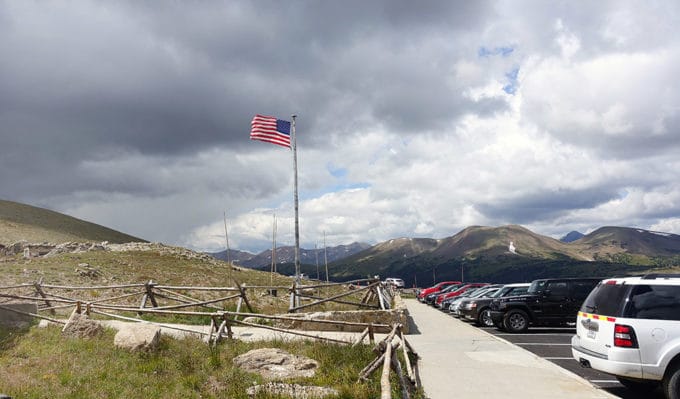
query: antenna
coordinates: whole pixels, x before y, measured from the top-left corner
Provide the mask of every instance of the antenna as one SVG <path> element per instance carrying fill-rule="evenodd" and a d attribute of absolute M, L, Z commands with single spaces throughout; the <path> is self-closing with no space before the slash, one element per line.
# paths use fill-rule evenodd
<path fill-rule="evenodd" d="M 272 241 L 272 252 L 271 256 L 272 260 L 271 267 L 270 282 L 270 286 L 273 286 L 273 276 L 276 271 L 276 245 L 277 225 L 276 216 L 274 212 L 273 216 L 273 220 Z"/>
<path fill-rule="evenodd" d="M 226 209 L 223 213 L 224 223 L 225 235 L 227 251 L 228 276 L 229 280 L 233 281 L 232 276 L 232 269 L 233 269 L 230 256 L 230 249 L 228 235 L 227 222 L 226 213 Z"/>
<path fill-rule="evenodd" d="M 326 240 L 326 233 L 325 231 L 323 232 L 324 236 L 324 258 L 325 264 L 326 280 L 327 284 L 329 282 L 328 265 L 327 259 Z"/>
<path fill-rule="evenodd" d="M 318 254 L 318 243 L 319 242 L 315 243 L 315 250 L 316 264 L 317 276 L 317 280 L 320 281 L 319 263 Z"/>

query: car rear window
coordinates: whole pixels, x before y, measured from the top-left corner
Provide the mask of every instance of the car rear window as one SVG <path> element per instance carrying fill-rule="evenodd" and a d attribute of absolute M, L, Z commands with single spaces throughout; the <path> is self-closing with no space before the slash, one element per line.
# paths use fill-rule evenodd
<path fill-rule="evenodd" d="M 624 317 L 644 319 L 675 320 L 680 320 L 680 286 L 660 285 L 637 285 L 631 290 L 630 300 L 625 310 Z"/>
<path fill-rule="evenodd" d="M 583 303 L 581 311 L 600 315 L 617 317 L 621 315 L 625 304 L 625 300 L 630 289 L 630 285 L 614 284 L 604 284 L 600 283 L 594 288 Z"/>

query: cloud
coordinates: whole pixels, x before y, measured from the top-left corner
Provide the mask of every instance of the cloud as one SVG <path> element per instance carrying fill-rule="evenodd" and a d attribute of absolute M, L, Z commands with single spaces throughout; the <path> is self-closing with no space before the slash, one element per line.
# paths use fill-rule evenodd
<path fill-rule="evenodd" d="M 58 210 L 148 239 L 206 249 L 224 247 L 222 212 L 228 212 L 232 247 L 255 251 L 270 247 L 272 213 L 278 214 L 281 243 L 292 243 L 292 164 L 290 151 L 248 140 L 249 122 L 256 112 L 287 118 L 297 112 L 302 245 L 311 246 L 326 232 L 330 245 L 359 241 L 375 242 L 401 236 L 446 237 L 469 225 L 517 223 L 557 237 L 572 229 L 587 230 L 605 224 L 677 229 L 678 147 L 680 140 L 680 97 L 673 84 L 680 62 L 680 7 L 673 3 L 643 4 L 607 0 L 581 7 L 528 0 L 519 3 L 434 1 L 416 5 L 408 2 L 345 2 L 341 3 L 209 1 L 199 5 L 178 1 L 161 8 L 150 2 L 126 1 L 111 3 L 83 0 L 64 3 L 1 2 L 0 16 L 0 197 Z"/>

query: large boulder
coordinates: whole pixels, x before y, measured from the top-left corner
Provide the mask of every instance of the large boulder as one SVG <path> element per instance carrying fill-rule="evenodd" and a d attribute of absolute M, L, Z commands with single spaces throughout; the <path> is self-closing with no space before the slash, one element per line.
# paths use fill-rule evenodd
<path fill-rule="evenodd" d="M 129 324 L 123 325 L 114 337 L 114 345 L 119 348 L 134 351 L 152 351 L 157 349 L 160 339 L 161 331 L 160 327 L 150 324 L 145 324 L 140 323 L 136 324 Z"/>
<path fill-rule="evenodd" d="M 268 380 L 302 377 L 310 377 L 314 375 L 318 366 L 318 362 L 312 359 L 306 357 L 291 354 L 281 349 L 275 348 L 264 348 L 252 350 L 233 359 L 234 365 L 246 371 L 258 373 Z"/>
<path fill-rule="evenodd" d="M 340 393 L 332 388 L 317 386 L 304 386 L 296 384 L 289 384 L 283 383 L 272 382 L 262 385 L 256 385 L 247 389 L 247 393 L 250 397 L 254 397 L 261 392 L 265 392 L 271 395 L 290 397 L 297 399 L 308 399 L 323 398 L 329 396 L 336 396 Z"/>

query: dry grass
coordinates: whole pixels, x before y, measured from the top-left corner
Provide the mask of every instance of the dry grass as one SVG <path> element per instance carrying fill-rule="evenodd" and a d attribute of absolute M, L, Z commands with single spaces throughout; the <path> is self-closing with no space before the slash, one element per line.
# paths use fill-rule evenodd
<path fill-rule="evenodd" d="M 170 254 L 161 254 L 156 251 L 141 251 L 119 252 L 95 251 L 91 252 L 65 254 L 48 258 L 35 258 L 26 260 L 18 256 L 0 264 L 0 285 L 9 285 L 23 283 L 31 283 L 42 279 L 43 284 L 73 286 L 93 286 L 131 284 L 142 284 L 151 280 L 162 285 L 233 287 L 237 282 L 249 286 L 270 286 L 291 287 L 292 277 L 246 269 L 234 269 L 230 274 L 227 262 L 217 261 L 208 262 L 200 259 L 190 259 Z M 247 296 L 256 313 L 287 313 L 289 301 L 287 288 L 280 288 L 276 297 L 270 296 L 267 289 L 247 289 Z M 133 306 L 139 306 L 142 294 L 142 288 L 126 288 L 110 290 L 49 290 L 49 292 L 86 302 L 139 291 L 139 295 L 127 298 L 121 302 Z M 180 291 L 185 295 L 204 300 L 228 295 L 228 293 L 218 292 Z M 353 306 L 333 303 L 328 303 L 311 307 L 308 311 L 342 310 L 357 309 Z M 76 271 L 81 263 L 86 263 L 99 272 L 99 276 L 93 277 L 82 276 Z M 323 289 L 320 296 L 330 296 L 347 290 L 342 285 Z M 235 310 L 236 300 L 222 302 L 223 310 Z M 24 288 L 21 293 L 25 295 L 34 295 L 34 288 Z M 345 299 L 358 302 L 361 298 L 362 292 Z M 177 304 L 159 299 L 163 304 Z"/>
<path fill-rule="evenodd" d="M 16 241 L 25 240 L 32 242 L 47 242 L 58 243 L 70 241 L 107 241 L 117 243 L 123 243 L 143 240 L 108 228 L 103 226 L 88 222 L 46 209 L 0 199 L 0 244 L 8 245 Z"/>
<path fill-rule="evenodd" d="M 261 377 L 235 368 L 232 363 L 233 358 L 252 349 L 264 347 L 278 347 L 295 354 L 311 357 L 321 363 L 316 376 L 285 381 L 307 385 L 331 386 L 340 392 L 339 398 L 379 398 L 379 372 L 375 373 L 369 381 L 357 383 L 358 372 L 376 356 L 369 346 L 346 347 L 307 341 L 294 342 L 282 341 L 247 343 L 236 341 L 226 341 L 213 349 L 196 339 L 174 340 L 163 336 L 159 352 L 151 354 L 132 353 L 113 347 L 113 331 L 107 330 L 101 336 L 88 340 L 63 337 L 57 328 L 34 328 L 9 336 L 0 334 L 0 392 L 19 398 L 206 398 L 247 398 L 246 388 L 262 381 Z M 395 386 L 394 398 L 400 394 Z M 263 394 L 256 398 L 270 397 Z"/>

